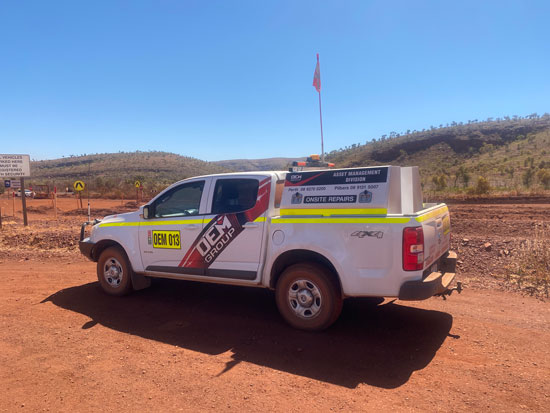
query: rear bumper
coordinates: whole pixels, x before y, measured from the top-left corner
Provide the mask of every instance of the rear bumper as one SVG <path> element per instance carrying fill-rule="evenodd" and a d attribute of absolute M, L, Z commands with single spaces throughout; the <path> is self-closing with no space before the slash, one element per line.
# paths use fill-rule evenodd
<path fill-rule="evenodd" d="M 455 273 L 457 256 L 455 252 L 449 251 L 445 257 L 440 260 L 440 271 L 432 272 L 422 280 L 408 281 L 402 284 L 400 289 L 398 298 L 401 300 L 406 300 L 410 301 L 415 300 L 422 300 L 447 292 L 449 286 L 455 277 Z"/>

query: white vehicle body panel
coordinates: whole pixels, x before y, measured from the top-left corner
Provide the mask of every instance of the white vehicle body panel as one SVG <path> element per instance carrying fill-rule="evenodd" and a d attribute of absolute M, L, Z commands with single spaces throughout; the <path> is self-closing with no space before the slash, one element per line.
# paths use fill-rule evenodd
<path fill-rule="evenodd" d="M 148 206 L 159 205 L 168 192 L 188 182 L 205 181 L 198 212 L 192 210 L 193 216 L 178 216 L 143 218 L 143 206 L 139 211 L 107 217 L 95 226 L 88 241 L 95 244 L 108 240 L 118 243 L 125 251 L 135 272 L 146 275 L 211 282 L 272 287 L 272 268 L 279 257 L 286 253 L 299 250 L 317 254 L 332 264 L 340 282 L 343 296 L 397 296 L 404 282 L 422 279 L 423 273 L 450 249 L 450 223 L 448 209 L 444 204 L 422 205 L 418 168 L 383 167 L 335 170 L 343 175 L 328 176 L 321 171 L 309 181 L 311 175 L 304 174 L 302 186 L 297 178 L 291 183 L 290 173 L 278 172 L 234 173 L 192 178 L 173 184 L 149 202 Z M 243 212 L 219 214 L 212 213 L 217 181 L 232 179 L 257 180 L 259 187 L 255 206 Z M 420 226 L 424 229 L 424 262 L 422 270 L 403 271 L 403 228 Z M 180 245 L 170 249 L 156 248 L 152 240 L 152 231 L 179 231 Z M 285 186 L 279 201 L 277 188 L 286 177 Z M 220 249 L 216 256 L 209 256 L 209 247 Z M 315 179 L 327 179 L 328 184 L 315 184 Z M 347 176 L 351 184 L 337 183 Z M 366 183 L 356 182 L 366 176 Z M 376 183 L 368 183 L 372 177 Z M 221 242 L 227 238 L 227 246 Z M 208 256 L 211 262 L 203 262 Z"/>

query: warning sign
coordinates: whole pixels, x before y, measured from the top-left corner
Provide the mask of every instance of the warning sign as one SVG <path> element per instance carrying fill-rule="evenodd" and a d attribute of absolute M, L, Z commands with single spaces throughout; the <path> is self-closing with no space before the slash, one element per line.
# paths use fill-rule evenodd
<path fill-rule="evenodd" d="M 21 177 L 23 178 L 31 176 L 30 171 L 30 155 L 4 154 L 0 154 L 0 177 L 13 178 L 17 178 Z"/>
<path fill-rule="evenodd" d="M 73 186 L 76 191 L 80 191 L 84 190 L 85 186 L 84 182 L 79 180 L 74 182 Z"/>
<path fill-rule="evenodd" d="M 158 231 L 152 230 L 152 240 L 153 248 L 177 249 L 181 249 L 180 231 Z"/>
<path fill-rule="evenodd" d="M 140 188 L 141 186 L 141 182 L 138 180 L 135 181 L 135 186 L 136 188 Z"/>
<path fill-rule="evenodd" d="M 282 199 L 282 204 L 294 208 L 318 208 L 322 207 L 341 208 L 385 208 L 387 204 L 388 181 L 389 167 L 372 167 L 370 168 L 360 168 L 337 170 L 329 170 L 298 172 L 291 172 L 286 175 L 285 187 Z"/>

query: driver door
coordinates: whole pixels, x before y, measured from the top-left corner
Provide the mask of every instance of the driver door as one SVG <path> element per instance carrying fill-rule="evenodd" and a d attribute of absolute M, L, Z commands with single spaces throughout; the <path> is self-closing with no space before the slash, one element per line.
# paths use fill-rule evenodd
<path fill-rule="evenodd" d="M 211 178 L 206 178 L 185 182 L 167 190 L 156 198 L 149 204 L 151 208 L 151 218 L 142 220 L 139 229 L 139 243 L 141 250 L 141 255 L 144 268 L 148 272 L 179 274 L 190 274 L 199 275 L 200 269 L 189 269 L 178 266 L 187 251 L 202 231 Z"/>

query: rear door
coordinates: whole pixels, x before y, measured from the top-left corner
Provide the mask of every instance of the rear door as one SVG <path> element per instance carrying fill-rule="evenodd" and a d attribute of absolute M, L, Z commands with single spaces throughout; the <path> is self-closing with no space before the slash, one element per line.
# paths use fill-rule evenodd
<path fill-rule="evenodd" d="M 246 280 L 250 281 L 257 280 L 262 248 L 266 214 L 269 203 L 271 184 L 271 177 L 258 175 L 215 176 L 210 186 L 208 206 L 208 210 L 204 218 L 204 225 L 201 235 L 184 258 L 182 266 L 193 268 L 204 268 L 204 275 L 210 277 Z"/>

